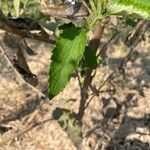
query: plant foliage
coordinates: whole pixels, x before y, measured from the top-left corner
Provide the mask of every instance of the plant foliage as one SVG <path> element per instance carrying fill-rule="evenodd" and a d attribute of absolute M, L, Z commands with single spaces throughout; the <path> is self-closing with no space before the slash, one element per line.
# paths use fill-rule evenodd
<path fill-rule="evenodd" d="M 89 12 L 89 17 L 88 17 L 79 23 L 82 27 L 76 27 L 71 23 L 67 25 L 66 24 L 58 28 L 60 34 L 58 38 L 54 49 L 53 49 L 51 62 L 49 74 L 48 88 L 49 94 L 50 99 L 55 96 L 61 91 L 62 91 L 70 79 L 72 74 L 73 74 L 81 59 L 83 55 L 84 56 L 81 62 L 83 68 L 96 68 L 97 66 L 98 59 L 95 52 L 88 46 L 86 46 L 87 40 L 86 33 L 94 27 L 97 22 L 108 16 L 115 15 L 130 16 L 138 18 L 150 19 L 150 0 L 90 0 L 86 7 Z M 38 4 L 41 2 L 34 0 L 6 0 L 4 1 L 0 0 L 0 7 L 6 16 L 19 17 L 30 17 L 35 19 L 39 22 L 42 16 L 43 26 L 47 18 L 39 11 Z M 135 22 L 131 19 L 127 21 L 127 25 L 131 26 L 135 26 Z M 61 9 L 59 13 L 64 13 Z M 61 23 L 56 20 L 56 24 Z M 84 26 L 85 29 L 81 28 Z M 49 24 L 51 22 L 49 19 Z M 47 24 L 45 25 L 51 25 Z"/>
<path fill-rule="evenodd" d="M 111 14 L 115 14 L 120 15 L 127 16 L 129 15 L 134 16 L 139 18 L 150 19 L 150 0 L 110 0 L 112 1 L 108 2 L 107 7 L 107 11 Z"/>
<path fill-rule="evenodd" d="M 49 98 L 51 99 L 61 91 L 62 91 L 70 79 L 71 76 L 75 70 L 80 60 L 85 49 L 86 43 L 86 35 L 85 30 L 77 27 L 72 27 L 68 29 L 65 29 L 60 35 L 56 44 L 56 46 L 53 51 L 52 60 L 50 69 L 49 74 L 49 84 L 48 88 L 49 92 Z"/>

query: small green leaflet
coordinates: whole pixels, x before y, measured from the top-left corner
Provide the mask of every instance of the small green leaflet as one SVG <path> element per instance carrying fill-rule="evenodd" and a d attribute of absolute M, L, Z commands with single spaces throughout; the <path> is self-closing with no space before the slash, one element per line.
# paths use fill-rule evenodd
<path fill-rule="evenodd" d="M 88 46 L 86 46 L 85 49 L 83 58 L 81 62 L 82 68 L 95 68 L 97 66 L 97 62 L 96 55 L 95 51 Z"/>
<path fill-rule="evenodd" d="M 107 5 L 107 10 L 109 14 L 117 14 L 125 16 L 130 15 L 138 18 L 149 19 L 150 19 L 150 0 L 110 0 Z"/>
<path fill-rule="evenodd" d="M 53 54 L 51 60 L 52 60 L 49 73 L 48 89 L 49 93 L 49 98 L 51 99 L 64 89 L 66 85 L 69 81 L 73 73 L 78 65 L 81 58 L 85 49 L 86 43 L 86 34 L 85 30 L 77 27 L 70 27 L 72 28 L 65 29 L 60 36 L 57 41 L 56 46 L 53 50 Z"/>

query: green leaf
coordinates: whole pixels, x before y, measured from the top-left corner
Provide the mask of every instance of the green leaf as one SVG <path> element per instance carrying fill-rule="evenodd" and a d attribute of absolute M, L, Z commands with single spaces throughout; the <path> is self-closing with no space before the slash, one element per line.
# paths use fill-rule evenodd
<path fill-rule="evenodd" d="M 55 96 L 61 91 L 63 90 L 70 79 L 72 74 L 75 70 L 82 56 L 85 49 L 86 43 L 86 34 L 84 30 L 80 28 L 74 27 L 73 27 L 63 31 L 63 32 L 60 36 L 53 51 L 52 60 L 50 69 L 49 74 L 49 80 L 48 84 L 49 98 L 51 99 Z"/>
<path fill-rule="evenodd" d="M 97 62 L 96 55 L 95 51 L 93 50 L 88 46 L 87 45 L 84 52 L 84 56 L 82 62 L 82 67 L 85 68 L 95 68 L 97 66 Z"/>
<path fill-rule="evenodd" d="M 131 18 L 127 18 L 126 23 L 127 26 L 132 29 L 133 28 L 135 27 L 137 23 L 132 19 Z"/>
<path fill-rule="evenodd" d="M 128 16 L 129 15 L 134 17 L 146 19 L 150 19 L 150 0 L 112 0 L 107 3 L 107 10 L 109 13 L 110 14 L 117 14 L 125 16 Z"/>
<path fill-rule="evenodd" d="M 58 31 L 57 35 L 58 37 L 60 33 L 61 34 L 64 30 L 75 27 L 75 25 L 71 22 L 67 24 L 64 24 L 58 27 Z"/>
<path fill-rule="evenodd" d="M 69 28 L 72 28 L 76 26 L 71 22 L 67 24 L 64 24 L 58 27 L 58 29 L 63 31 Z"/>
<path fill-rule="evenodd" d="M 20 0 L 13 0 L 13 3 L 15 11 L 15 15 L 18 17 L 19 17 L 20 11 Z"/>

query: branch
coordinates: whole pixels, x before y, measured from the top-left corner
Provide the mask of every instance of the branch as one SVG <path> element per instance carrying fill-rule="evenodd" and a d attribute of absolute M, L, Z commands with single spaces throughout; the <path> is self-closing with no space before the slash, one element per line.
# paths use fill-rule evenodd
<path fill-rule="evenodd" d="M 140 21 L 139 21 L 134 30 L 133 28 L 133 31 L 131 31 L 124 42 L 125 44 L 129 49 L 128 53 L 126 55 L 120 64 L 118 68 L 119 70 L 123 70 L 124 65 L 126 65 L 129 60 L 130 62 L 130 57 L 132 53 L 135 49 L 138 44 L 141 40 L 142 39 L 138 37 L 142 34 L 140 33 L 145 31 L 143 31 L 144 24 L 148 23 L 146 22 L 148 21 L 142 20 Z M 114 74 L 116 73 L 116 70 L 113 70 L 115 71 L 111 72 L 104 82 L 103 82 L 97 90 L 100 94 L 100 91 L 107 81 L 111 79 Z M 92 100 L 95 96 L 94 92 L 91 97 L 87 103 L 86 104 L 84 109 L 86 109 L 89 105 Z M 109 44 L 113 38 L 117 35 L 117 33 L 115 34 L 109 39 L 107 43 Z M 103 49 L 102 47 L 102 52 L 104 48 L 105 50 L 105 44 Z M 99 53 L 97 56 L 98 56 L 101 54 Z M 107 44 L 106 45 L 107 47 Z"/>
<path fill-rule="evenodd" d="M 49 38 L 48 35 L 47 33 L 47 35 L 43 34 L 32 33 L 26 30 L 24 30 L 18 29 L 10 25 L 9 20 L 9 18 L 5 17 L 0 9 L 0 29 L 13 34 L 20 36 L 22 38 L 28 38 L 32 39 L 47 42 L 45 43 L 55 44 L 55 40 Z"/>
<path fill-rule="evenodd" d="M 85 109 L 86 101 L 88 98 L 88 88 L 90 85 L 93 77 L 92 74 L 93 68 L 91 68 L 86 71 L 86 75 L 83 82 L 83 86 L 81 90 L 81 97 L 79 109 L 77 119 L 78 119 L 80 123 L 82 123 L 81 121 L 84 115 Z M 109 21 L 109 18 L 105 18 L 107 19 L 103 20 L 103 22 L 99 22 L 96 27 L 94 32 L 94 36 L 91 40 L 89 44 L 90 47 L 95 51 L 97 51 L 98 47 L 99 47 L 100 41 L 102 37 L 104 30 L 107 25 Z"/>

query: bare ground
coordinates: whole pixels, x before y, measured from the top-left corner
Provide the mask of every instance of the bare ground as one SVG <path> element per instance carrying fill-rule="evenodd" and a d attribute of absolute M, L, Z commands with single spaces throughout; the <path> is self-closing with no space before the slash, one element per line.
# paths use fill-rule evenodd
<path fill-rule="evenodd" d="M 146 32 L 146 40 L 141 42 L 136 49 L 139 53 L 139 57 L 133 62 L 128 62 L 125 71 L 125 77 L 123 77 L 119 74 L 115 73 L 111 80 L 116 90 L 115 95 L 105 91 L 113 85 L 109 82 L 101 89 L 102 91 L 99 96 L 95 96 L 89 105 L 85 113 L 83 127 L 83 137 L 78 147 L 74 145 L 71 138 L 67 134 L 59 125 L 56 120 L 51 120 L 52 112 L 56 107 L 69 109 L 76 112 L 78 111 L 80 95 L 80 90 L 78 84 L 77 78 L 72 78 L 70 82 L 67 86 L 47 107 L 40 113 L 37 116 L 32 122 L 36 122 L 44 119 L 50 119 L 35 127 L 17 138 L 16 134 L 24 129 L 28 116 L 37 109 L 39 104 L 43 100 L 39 92 L 32 88 L 21 79 L 21 77 L 16 74 L 8 62 L 4 58 L 2 53 L 0 53 L 0 117 L 0 150 L 7 150 L 71 150 L 77 149 L 90 150 L 150 150 L 150 52 L 150 33 Z M 51 53 L 50 52 L 51 46 L 40 43 L 30 43 L 30 45 L 34 50 L 38 52 L 37 56 L 32 57 L 28 57 L 28 62 L 32 71 L 39 77 L 39 85 L 35 88 L 47 95 L 47 85 L 49 62 Z M 111 54 L 108 60 L 109 67 L 105 67 L 99 68 L 93 82 L 98 88 L 110 72 L 110 68 L 113 69 L 117 66 L 116 59 L 117 61 L 123 57 L 126 50 L 123 46 L 122 42 L 119 42 L 119 44 L 115 44 L 110 47 Z"/>

